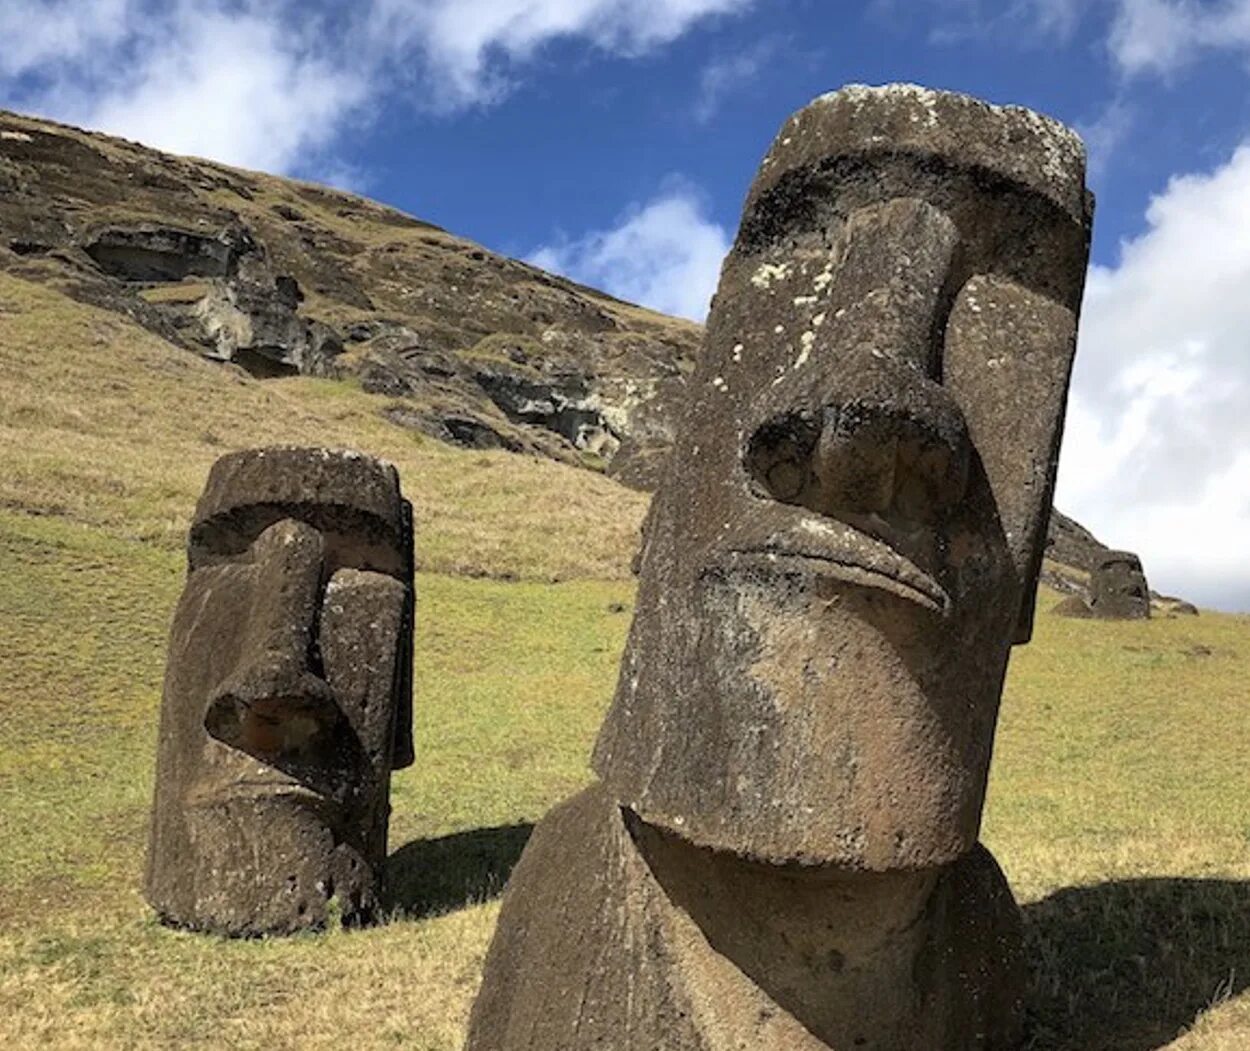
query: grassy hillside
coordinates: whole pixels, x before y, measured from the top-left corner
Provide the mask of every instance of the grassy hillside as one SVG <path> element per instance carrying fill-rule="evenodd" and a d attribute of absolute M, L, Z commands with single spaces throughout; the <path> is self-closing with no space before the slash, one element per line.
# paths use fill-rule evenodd
<path fill-rule="evenodd" d="M 355 447 L 390 459 L 400 468 L 405 491 L 416 504 L 420 567 L 429 571 L 551 581 L 577 578 L 624 579 L 647 498 L 588 472 L 544 460 L 494 451 L 464 452 L 391 424 L 379 414 L 386 405 L 347 382 L 301 377 L 260 381 L 180 351 L 116 314 L 77 303 L 49 288 L 0 274 L 0 507 L 99 527 L 109 535 L 179 551 L 189 516 L 211 462 L 232 448 L 277 442 Z"/>
<path fill-rule="evenodd" d="M 491 899 L 533 820 L 589 778 L 585 757 L 614 682 L 633 590 L 627 574 L 643 498 L 591 473 L 517 456 L 460 451 L 417 439 L 377 416 L 377 402 L 345 386 L 307 379 L 258 382 L 201 362 L 117 318 L 0 274 L 0 909 L 0 1045 L 27 1048 L 214 1046 L 248 1048 L 399 1047 L 456 1049 L 498 905 Z M 152 922 L 139 894 L 166 626 L 182 581 L 181 533 L 208 466 L 225 449 L 276 440 L 358 446 L 394 459 L 418 508 L 417 764 L 395 777 L 392 834 L 393 919 L 380 929 L 235 943 L 169 931 Z M 1036 970 L 1030 1005 L 1035 1049 L 1232 1051 L 1250 1046 L 1250 722 L 1246 717 L 1250 618 L 1218 615 L 1117 625 L 1049 617 L 1056 594 L 1042 593 L 1036 640 L 1014 656 L 994 764 L 984 833 L 1024 906 Z"/>

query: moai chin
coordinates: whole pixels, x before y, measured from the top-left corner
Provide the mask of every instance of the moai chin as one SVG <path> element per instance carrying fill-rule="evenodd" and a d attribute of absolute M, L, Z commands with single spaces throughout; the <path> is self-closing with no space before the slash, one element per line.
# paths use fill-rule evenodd
<path fill-rule="evenodd" d="M 1149 589 L 1140 558 L 1131 552 L 1121 551 L 1107 551 L 1101 555 L 1091 577 L 1091 591 L 1090 608 L 1093 616 L 1105 619 L 1148 619 L 1151 613 Z"/>
<path fill-rule="evenodd" d="M 188 574 L 171 629 L 161 716 L 145 896 L 166 923 L 232 935 L 277 934 L 323 926 L 334 912 L 349 924 L 369 922 L 378 906 L 386 848 L 390 773 L 413 760 L 411 659 L 414 604 L 412 516 L 392 466 L 355 452 L 279 447 L 227 454 L 213 464 L 188 537 Z"/>
<path fill-rule="evenodd" d="M 540 823 L 510 882 L 470 1026 L 469 1051 L 719 1051 L 747 1047 L 908 1051 L 1012 1048 L 1020 1038 L 1023 968 L 1018 908 L 978 833 L 997 711 L 1010 647 L 1029 638 L 1088 253 L 1092 202 L 1084 186 L 1084 148 L 1070 131 L 1038 114 L 911 86 L 851 87 L 820 98 L 787 121 L 757 174 L 715 297 L 688 410 L 645 530 L 637 608 L 617 688 L 592 759 L 601 780 Z"/>

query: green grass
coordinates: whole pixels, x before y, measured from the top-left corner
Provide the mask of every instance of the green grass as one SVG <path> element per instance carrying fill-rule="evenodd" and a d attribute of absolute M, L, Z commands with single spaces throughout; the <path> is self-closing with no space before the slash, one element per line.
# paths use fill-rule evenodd
<path fill-rule="evenodd" d="M 490 889 L 475 866 L 454 872 L 463 848 L 450 834 L 484 826 L 529 823 L 587 779 L 586 746 L 607 703 L 628 617 L 611 609 L 629 601 L 631 586 L 617 582 L 515 583 L 421 574 L 418 579 L 417 763 L 394 778 L 395 910 L 407 916 L 381 930 L 251 945 L 176 934 L 154 925 L 139 896 L 167 620 L 182 583 L 183 561 L 176 553 L 65 521 L 0 512 L 0 560 L 7 584 L 0 592 L 0 636 L 7 640 L 0 689 L 0 940 L 0 1040 L 7 1046 L 167 1045 L 211 1038 L 244 1046 L 318 1046 L 354 1024 L 368 1028 L 363 1046 L 382 1046 L 405 1033 L 410 1047 L 451 1048 L 474 984 L 492 913 L 490 906 L 464 909 L 467 895 Z M 484 862 L 493 861 L 501 839 L 486 835 Z M 375 1032 L 371 1003 L 391 1019 Z M 311 998 L 319 1005 L 311 1016 L 301 1013 Z M 524 839 L 511 834 L 513 857 Z"/>
<path fill-rule="evenodd" d="M 633 594 L 627 568 L 643 500 L 595 474 L 524 458 L 450 450 L 391 427 L 357 389 L 323 380 L 251 381 L 197 361 L 123 322 L 0 275 L 0 786 L 0 1044 L 7 1047 L 252 1048 L 404 1047 L 440 1051 L 457 1048 L 496 914 L 495 894 L 534 820 L 588 779 L 588 750 L 613 687 Z M 208 465 L 224 449 L 279 439 L 359 445 L 393 458 L 417 504 L 421 551 L 415 664 L 417 763 L 394 777 L 390 921 L 374 930 L 236 943 L 166 930 L 153 921 L 139 894 L 167 623 L 182 582 L 181 533 Z M 1024 907 L 1034 974 L 1029 1006 L 1033 1049 L 1049 1051 L 1235 1050 L 1250 1047 L 1250 725 L 1250 618 L 1215 614 L 1123 624 L 1059 619 L 1046 612 L 1059 596 L 1043 591 L 1034 642 L 1014 655 L 1002 711 L 983 833 Z"/>

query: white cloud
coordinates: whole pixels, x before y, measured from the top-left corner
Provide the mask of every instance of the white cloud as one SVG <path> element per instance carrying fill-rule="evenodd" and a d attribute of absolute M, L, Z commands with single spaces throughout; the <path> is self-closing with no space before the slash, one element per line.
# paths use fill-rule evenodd
<path fill-rule="evenodd" d="M 730 244 L 726 229 L 705 217 L 696 194 L 689 187 L 678 184 L 669 188 L 644 206 L 631 208 L 614 229 L 592 232 L 578 239 L 540 248 L 530 256 L 528 262 L 657 310 L 703 321 L 717 284 L 720 267 Z"/>
<path fill-rule="evenodd" d="M 752 81 L 775 55 L 778 45 L 777 40 L 765 39 L 754 46 L 738 53 L 719 56 L 708 63 L 700 72 L 699 88 L 694 107 L 694 118 L 701 123 L 708 123 L 720 109 L 726 98 L 733 93 L 750 87 Z"/>
<path fill-rule="evenodd" d="M 756 0 L 415 0 L 374 0 L 369 22 L 374 39 L 386 46 L 413 46 L 425 56 L 433 102 L 449 109 L 495 100 L 508 90 L 515 66 L 533 58 L 544 45 L 561 38 L 582 38 L 603 51 L 636 56 L 677 39 L 699 22 L 711 16 L 742 12 Z"/>
<path fill-rule="evenodd" d="M 1139 551 L 1156 588 L 1217 605 L 1250 609 L 1250 568 L 1245 538 L 1250 535 L 1250 206 L 1250 147 L 1248 143 L 1214 173 L 1178 177 L 1148 206 L 1146 232 L 1123 245 L 1117 266 L 1091 269 L 1057 499 L 1059 505 L 1111 544 Z"/>
<path fill-rule="evenodd" d="M 48 62 L 79 61 L 93 52 L 113 47 L 126 37 L 134 6 L 131 0 L 6 0 L 0 11 L 0 38 L 5 42 L 0 52 L 0 76 L 13 77 L 35 69 Z"/>
<path fill-rule="evenodd" d="M 871 0 L 868 11 L 880 19 L 896 19 L 912 16 L 923 3 L 936 11 L 942 21 L 931 30 L 930 37 L 936 43 L 949 44 L 994 34 L 1010 34 L 1016 38 L 1031 41 L 1041 38 L 1056 37 L 1064 41 L 1072 35 L 1089 5 L 1086 0 L 979 0 L 923 0 L 921 5 L 914 0 Z"/>
<path fill-rule="evenodd" d="M 174 35 L 149 53 L 126 88 L 90 103 L 80 117 L 90 126 L 155 143 L 175 152 L 203 155 L 246 167 L 269 167 L 288 171 L 300 158 L 333 140 L 350 112 L 365 97 L 366 83 L 327 55 L 301 48 L 288 29 L 256 16 L 236 17 L 221 12 L 183 7 L 177 16 Z"/>
<path fill-rule="evenodd" d="M 369 117 L 369 102 L 399 91 L 401 83 L 415 76 L 422 89 L 405 93 L 420 105 L 447 111 L 500 99 L 544 45 L 559 38 L 575 39 L 607 52 L 633 57 L 669 43 L 707 18 L 744 11 L 755 0 L 372 0 L 319 13 L 311 4 L 287 0 L 3 0 L 0 9 L 0 104 L 137 139 L 151 146 L 265 170 L 316 175 L 344 169 L 331 151 L 348 129 Z"/>
<path fill-rule="evenodd" d="M 312 31 L 303 32 L 277 8 L 242 7 L 227 0 L 199 3 L 188 0 L 157 6 L 138 0 L 91 0 L 67 19 L 68 4 L 20 0 L 4 11 L 0 32 L 9 18 L 36 25 L 44 18 L 55 30 L 23 45 L 21 56 L 2 67 L 8 78 L 0 81 L 5 103 L 175 152 L 198 155 L 236 165 L 282 172 L 296 170 L 333 141 L 368 91 L 364 77 L 349 70 Z"/>
<path fill-rule="evenodd" d="M 1075 29 L 1085 8 L 1085 0 L 1025 0 L 1019 6 L 1032 15 L 1035 23 L 1043 32 L 1055 34 L 1065 38 L 1071 35 Z"/>
<path fill-rule="evenodd" d="M 1109 39 L 1110 52 L 1122 72 L 1130 74 L 1148 73 L 1169 74 L 1197 58 L 1202 51 L 1210 49 L 1226 49 L 1250 51 L 1250 0 L 1219 0 L 1203 3 L 1192 0 L 1117 0 L 1118 8 Z"/>

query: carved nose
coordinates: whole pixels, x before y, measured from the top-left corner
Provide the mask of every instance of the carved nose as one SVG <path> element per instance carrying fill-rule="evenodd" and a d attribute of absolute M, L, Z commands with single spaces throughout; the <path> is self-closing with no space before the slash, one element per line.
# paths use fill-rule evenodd
<path fill-rule="evenodd" d="M 931 406 L 931 411 L 917 411 L 907 406 L 848 401 L 811 413 L 794 412 L 771 419 L 756 431 L 747 450 L 747 471 L 764 495 L 834 518 L 873 515 L 902 524 L 931 524 L 943 518 L 962 498 L 967 488 L 970 448 L 962 416 L 951 406 Z"/>
<path fill-rule="evenodd" d="M 211 699 L 204 719 L 207 732 L 227 744 L 264 759 L 297 755 L 313 747 L 319 738 L 337 724 L 341 716 L 328 685 L 313 669 L 314 634 L 318 617 L 324 561 L 324 540 L 319 532 L 306 524 L 288 519 L 270 526 L 253 544 L 254 575 L 247 641 L 233 673 Z"/>
<path fill-rule="evenodd" d="M 964 497 L 972 451 L 961 410 L 940 383 L 940 338 L 944 298 L 960 243 L 958 228 L 946 214 L 924 200 L 899 198 L 857 209 L 846 221 L 846 247 L 826 307 L 833 319 L 814 340 L 809 367 L 826 369 L 820 386 L 797 397 L 802 407 L 774 416 L 755 431 L 746 450 L 746 467 L 758 491 L 777 500 L 847 520 L 871 516 L 907 528 L 939 520 Z"/>
<path fill-rule="evenodd" d="M 828 512 L 873 513 L 915 522 L 930 522 L 942 517 L 965 493 L 968 469 L 968 446 L 962 430 L 943 426 L 936 420 L 896 414 L 887 410 L 852 405 L 825 411 L 822 430 L 812 455 L 812 470 Z"/>

